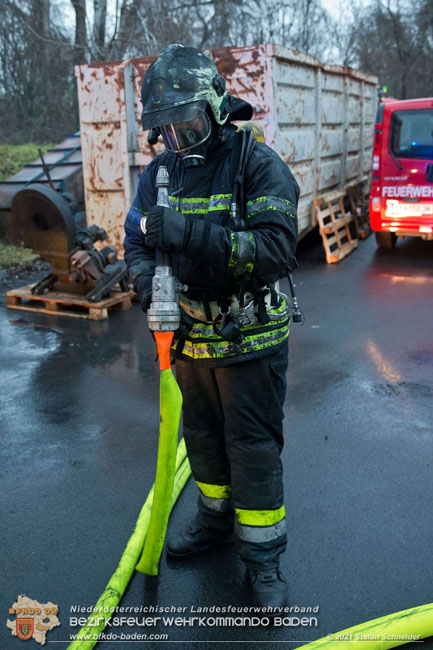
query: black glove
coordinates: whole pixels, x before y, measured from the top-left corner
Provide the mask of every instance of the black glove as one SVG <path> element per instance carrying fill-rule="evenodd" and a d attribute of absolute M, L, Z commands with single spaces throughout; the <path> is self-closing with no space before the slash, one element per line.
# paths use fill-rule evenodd
<path fill-rule="evenodd" d="M 149 307 L 151 303 L 152 295 L 152 276 L 139 275 L 134 282 L 134 288 L 139 298 L 140 304 L 143 311 L 146 312 Z"/>
<path fill-rule="evenodd" d="M 172 253 L 179 253 L 184 250 L 188 242 L 191 230 L 191 222 L 189 217 L 176 210 L 169 208 L 158 206 L 153 206 L 149 211 L 146 223 L 145 244 L 151 248 Z"/>

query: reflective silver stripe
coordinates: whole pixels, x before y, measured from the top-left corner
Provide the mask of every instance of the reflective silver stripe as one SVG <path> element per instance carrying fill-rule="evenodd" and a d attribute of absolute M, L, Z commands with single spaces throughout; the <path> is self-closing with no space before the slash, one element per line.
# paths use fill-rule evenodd
<path fill-rule="evenodd" d="M 204 496 L 201 492 L 200 496 L 205 506 L 218 512 L 226 512 L 230 507 L 230 498 L 216 498 Z"/>
<path fill-rule="evenodd" d="M 229 196 L 219 198 L 211 199 L 209 202 L 209 208 L 214 210 L 225 210 L 229 209 L 231 203 L 232 197 L 231 195 L 227 195 Z"/>
<path fill-rule="evenodd" d="M 250 542 L 263 543 L 277 538 L 286 533 L 286 523 L 285 518 L 280 521 L 270 526 L 252 526 L 240 524 L 235 520 L 234 529 L 235 535 L 240 539 Z"/>

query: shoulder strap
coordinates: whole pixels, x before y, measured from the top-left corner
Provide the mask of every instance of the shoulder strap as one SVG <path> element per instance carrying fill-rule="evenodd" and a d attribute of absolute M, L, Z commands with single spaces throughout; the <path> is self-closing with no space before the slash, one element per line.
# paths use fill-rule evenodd
<path fill-rule="evenodd" d="M 232 175 L 234 178 L 234 184 L 232 198 L 232 212 L 236 210 L 237 199 L 239 202 L 240 210 L 242 218 L 246 218 L 245 189 L 245 175 L 249 157 L 255 144 L 254 134 L 252 129 L 241 129 L 236 135 L 234 145 L 231 154 L 231 163 Z"/>
<path fill-rule="evenodd" d="M 234 179 L 231 208 L 232 212 L 232 217 L 236 218 L 237 199 L 239 198 L 240 213 L 241 219 L 246 220 L 245 183 L 245 175 L 249 157 L 255 143 L 254 135 L 252 129 L 241 129 L 235 136 L 235 142 L 231 154 L 231 168 Z M 244 289 L 245 283 L 243 277 L 240 282 L 239 293 L 239 305 L 242 310 L 244 307 Z"/>

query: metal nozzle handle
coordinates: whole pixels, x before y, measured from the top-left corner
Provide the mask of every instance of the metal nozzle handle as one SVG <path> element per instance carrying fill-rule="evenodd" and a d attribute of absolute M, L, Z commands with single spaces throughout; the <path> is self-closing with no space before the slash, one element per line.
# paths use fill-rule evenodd
<path fill-rule="evenodd" d="M 161 165 L 158 169 L 155 186 L 158 188 L 168 187 L 169 185 L 169 176 L 167 167 L 163 165 Z M 157 203 L 159 206 L 159 201 Z"/>

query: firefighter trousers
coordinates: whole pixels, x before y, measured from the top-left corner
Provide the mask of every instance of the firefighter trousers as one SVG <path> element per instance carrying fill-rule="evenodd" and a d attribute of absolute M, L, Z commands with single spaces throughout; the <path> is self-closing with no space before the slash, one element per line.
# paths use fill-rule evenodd
<path fill-rule="evenodd" d="M 278 566 L 279 556 L 286 548 L 285 514 L 283 500 L 282 464 L 280 456 L 283 446 L 283 406 L 286 389 L 286 374 L 288 363 L 288 344 L 287 340 L 268 356 L 233 364 L 222 368 L 198 367 L 176 359 L 176 374 L 183 396 L 183 431 L 193 476 L 199 488 L 199 509 L 196 520 L 202 525 L 220 532 L 233 529 L 239 545 L 240 555 L 249 568 L 258 569 Z"/>

